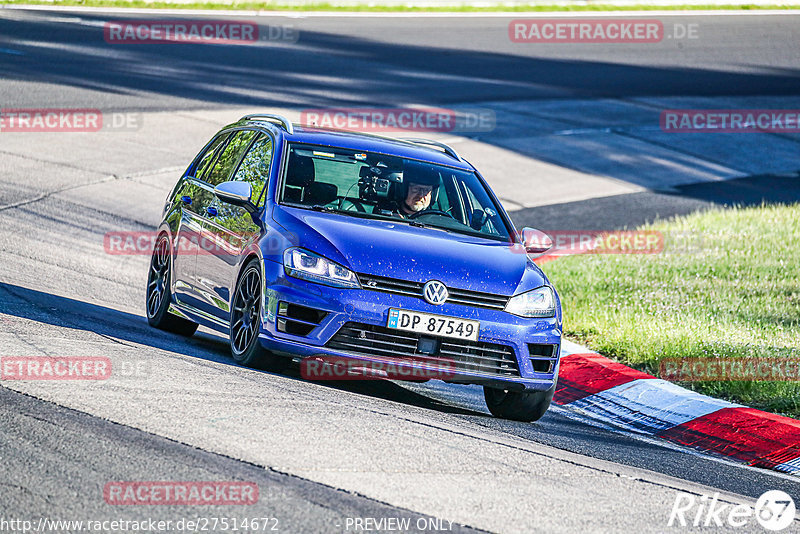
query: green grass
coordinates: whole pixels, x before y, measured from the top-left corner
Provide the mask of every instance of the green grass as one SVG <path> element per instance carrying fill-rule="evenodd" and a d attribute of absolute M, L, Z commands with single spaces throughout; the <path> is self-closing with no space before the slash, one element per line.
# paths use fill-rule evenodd
<path fill-rule="evenodd" d="M 325 2 L 312 2 L 305 4 L 285 4 L 270 2 L 246 1 L 232 1 L 173 3 L 163 1 L 123 0 L 11 0 L 0 3 L 0 5 L 43 5 L 66 6 L 164 9 L 276 11 L 328 11 L 351 12 L 545 12 L 590 11 L 713 10 L 753 10 L 796 9 L 800 8 L 800 3 L 790 4 L 759 5 L 751 4 L 708 5 L 618 5 L 604 4 L 568 5 L 522 4 L 486 6 L 458 5 L 444 6 L 390 5 L 376 5 L 368 3 L 348 5 Z"/>
<path fill-rule="evenodd" d="M 644 227 L 665 233 L 665 247 L 663 253 L 644 255 L 578 255 L 560 258 L 542 266 L 560 293 L 564 312 L 564 333 L 605 355 L 652 374 L 658 374 L 659 361 L 665 358 L 709 358 L 800 357 L 800 246 L 800 204 L 706 211 Z M 692 382 L 680 384 L 706 394 L 793 417 L 800 417 L 800 382 L 721 381 L 717 382 Z"/>

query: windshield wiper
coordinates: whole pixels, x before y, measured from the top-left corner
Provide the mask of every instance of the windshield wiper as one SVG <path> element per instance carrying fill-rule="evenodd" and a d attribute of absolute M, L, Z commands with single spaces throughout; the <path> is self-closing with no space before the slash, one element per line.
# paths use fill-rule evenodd
<path fill-rule="evenodd" d="M 313 205 L 309 209 L 325 213 L 336 213 L 361 218 L 366 218 L 391 222 L 398 222 L 406 224 L 413 227 L 439 230 L 451 233 L 461 233 L 449 228 L 426 224 L 413 220 L 394 217 L 376 217 L 372 214 L 347 210 L 342 210 L 323 205 Z"/>
<path fill-rule="evenodd" d="M 328 213 L 332 213 L 338 211 L 330 207 L 322 205 L 314 205 L 310 208 L 315 211 L 320 211 Z"/>
<path fill-rule="evenodd" d="M 339 209 L 323 205 L 312 205 L 309 209 L 326 213 L 333 213 L 346 215 L 355 217 L 364 218 L 369 218 L 370 214 L 348 210 Z M 308 206 L 302 206 L 308 208 Z"/>
<path fill-rule="evenodd" d="M 432 229 L 443 231 L 449 233 L 459 233 L 449 228 L 433 225 L 422 223 L 414 220 L 404 219 L 398 219 L 401 221 L 409 225 L 409 226 L 421 228 Z"/>
<path fill-rule="evenodd" d="M 367 218 L 392 222 L 401 222 L 414 227 L 425 228 L 435 228 L 439 229 L 438 227 L 427 225 L 423 223 L 407 219 L 385 216 L 375 217 L 374 214 L 370 214 L 362 212 L 356 212 L 348 210 L 342 210 L 323 205 L 315 205 L 311 206 L 311 210 L 327 213 L 334 213 L 348 215 L 356 217 Z"/>

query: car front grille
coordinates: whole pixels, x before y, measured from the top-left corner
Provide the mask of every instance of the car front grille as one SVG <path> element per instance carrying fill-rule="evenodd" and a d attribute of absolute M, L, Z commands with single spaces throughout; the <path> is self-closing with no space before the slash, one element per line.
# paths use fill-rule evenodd
<path fill-rule="evenodd" d="M 393 358 L 407 358 L 414 362 L 435 365 L 445 362 L 456 372 L 465 371 L 491 376 L 520 376 L 513 348 L 504 345 L 447 338 L 433 338 L 417 334 L 384 327 L 360 323 L 348 322 L 326 343 L 329 348 L 370 356 Z M 418 349 L 421 339 L 425 342 L 436 341 L 434 351 L 422 352 Z"/>
<path fill-rule="evenodd" d="M 386 292 L 394 294 L 423 298 L 423 283 L 403 280 L 399 279 L 359 273 L 358 277 L 363 288 L 370 290 Z M 448 287 L 448 295 L 447 302 L 463 305 L 501 310 L 505 309 L 509 297 L 488 293 L 452 288 Z"/>

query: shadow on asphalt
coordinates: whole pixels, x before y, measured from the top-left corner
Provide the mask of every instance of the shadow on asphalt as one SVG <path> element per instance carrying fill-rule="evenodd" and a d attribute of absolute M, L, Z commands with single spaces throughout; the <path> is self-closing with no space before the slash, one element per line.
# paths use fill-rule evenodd
<path fill-rule="evenodd" d="M 202 331 L 189 338 L 161 331 L 149 326 L 144 317 L 103 306 L 5 283 L 0 283 L 0 313 L 59 327 L 92 332 L 106 338 L 134 343 L 195 358 L 238 367 L 240 366 L 230 358 L 228 340 L 218 334 Z M 319 387 L 327 387 L 444 413 L 485 417 L 483 413 L 454 406 L 407 389 L 390 380 L 317 381 Z M 290 365 L 281 375 L 300 381 L 309 382 L 301 377 L 297 366 Z M 255 369 L 258 373 L 271 374 L 266 371 Z"/>
<path fill-rule="evenodd" d="M 717 182 L 710 182 L 679 186 L 669 191 L 650 191 L 598 198 L 582 201 L 536 207 L 508 212 L 517 228 L 528 226 L 550 230 L 603 230 L 632 229 L 647 223 L 717 207 L 745 206 L 755 206 L 763 204 L 790 203 L 800 202 L 800 171 L 794 175 L 762 175 Z"/>
<path fill-rule="evenodd" d="M 317 385 L 446 414 L 468 416 L 471 422 L 492 430 L 580 454 L 655 471 L 754 497 L 776 486 L 790 490 L 795 490 L 800 483 L 793 485 L 785 481 L 778 481 L 768 473 L 726 468 L 703 456 L 695 456 L 592 426 L 568 416 L 561 407 L 554 407 L 537 423 L 521 423 L 499 419 L 470 408 L 477 398 L 449 401 L 441 391 L 446 385 L 435 386 L 426 391 L 428 384 L 406 386 L 388 381 L 321 382 Z M 143 317 L 103 306 L 0 282 L 0 313 L 48 325 L 91 332 L 118 342 L 128 342 L 176 353 L 199 359 L 239 367 L 228 356 L 228 343 L 220 336 L 201 332 L 189 339 L 150 328 Z M 290 370 L 282 375 L 300 381 L 297 370 Z"/>
<path fill-rule="evenodd" d="M 609 46 L 606 61 L 550 57 L 518 48 L 518 54 L 458 49 L 458 39 L 439 46 L 413 44 L 414 34 L 405 42 L 395 43 L 359 37 L 357 21 L 347 20 L 341 34 L 301 29 L 298 43 L 265 42 L 255 45 L 189 43 L 109 44 L 103 39 L 103 27 L 111 15 L 81 12 L 79 24 L 48 14 L 27 12 L 24 18 L 3 20 L 3 36 L 26 58 L 0 53 L 0 69 L 5 80 L 14 82 L 56 84 L 74 89 L 96 107 L 147 94 L 146 110 L 192 109 L 225 105 L 261 108 L 274 106 L 295 108 L 392 107 L 413 103 L 432 106 L 474 102 L 573 98 L 577 99 L 727 96 L 796 96 L 800 81 L 798 69 L 764 69 L 759 72 L 727 72 L 712 68 L 628 64 L 615 57 L 613 45 Z M 636 153 L 619 154 L 613 146 L 605 147 L 607 160 L 635 158 L 644 167 L 655 158 L 664 158 L 663 149 L 651 154 L 643 143 Z M 504 47 L 509 36 L 504 32 L 485 36 L 487 46 Z M 493 134 L 481 137 L 483 143 L 491 143 L 504 124 L 498 124 Z M 681 162 L 687 155 L 676 151 L 675 162 Z M 277 19 L 261 18 L 262 28 Z M 114 14 L 113 20 L 125 20 L 124 14 Z M 611 178 L 627 179 L 609 171 Z M 654 122 L 659 114 L 653 109 Z M 623 218 L 627 209 L 616 216 Z"/>
<path fill-rule="evenodd" d="M 513 99 L 562 98 L 568 93 L 581 98 L 709 95 L 796 95 L 800 74 L 794 69 L 773 70 L 757 73 L 725 72 L 715 69 L 642 66 L 604 61 L 587 61 L 551 58 L 377 41 L 357 36 L 301 30 L 297 44 L 272 42 L 260 46 L 220 44 L 159 43 L 108 44 L 103 37 L 103 26 L 111 16 L 103 14 L 80 13 L 81 24 L 70 24 L 47 13 L 28 14 L 32 18 L 3 20 L 3 36 L 25 55 L 24 62 L 12 55 L 0 55 L 0 67 L 6 79 L 56 83 L 85 89 L 124 94 L 139 91 L 203 101 L 212 104 L 309 107 L 355 105 L 396 105 L 408 102 L 427 104 Z M 50 43 L 54 40 L 71 46 L 41 46 L 39 42 Z M 507 43 L 507 33 L 497 35 L 498 46 Z M 448 77 L 458 77 L 458 83 L 441 84 Z M 333 91 L 330 79 L 343 79 L 347 83 L 337 83 Z M 112 20 L 125 20 L 125 14 L 114 14 Z M 262 26 L 276 21 L 261 18 Z M 155 16 L 164 20 L 179 17 Z"/>

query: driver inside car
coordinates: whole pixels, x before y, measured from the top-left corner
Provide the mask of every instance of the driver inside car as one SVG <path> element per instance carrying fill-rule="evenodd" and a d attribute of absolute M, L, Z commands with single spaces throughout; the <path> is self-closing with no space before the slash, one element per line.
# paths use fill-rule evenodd
<path fill-rule="evenodd" d="M 432 170 L 421 165 L 410 162 L 404 173 L 405 196 L 403 200 L 399 202 L 398 209 L 394 211 L 396 215 L 402 218 L 407 218 L 417 213 L 430 208 L 431 203 L 435 192 L 439 186 L 439 178 L 438 173 L 433 172 Z"/>
<path fill-rule="evenodd" d="M 433 186 L 424 184 L 420 184 L 412 182 L 408 184 L 408 189 L 405 201 L 400 204 L 399 215 L 403 217 L 407 217 L 417 212 L 427 209 L 430 205 Z"/>

